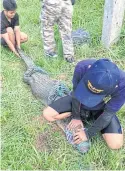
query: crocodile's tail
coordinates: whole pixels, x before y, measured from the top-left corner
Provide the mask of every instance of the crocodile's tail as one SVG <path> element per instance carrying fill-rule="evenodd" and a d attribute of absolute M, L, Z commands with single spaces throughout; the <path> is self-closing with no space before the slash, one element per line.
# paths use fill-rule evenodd
<path fill-rule="evenodd" d="M 35 66 L 34 62 L 33 61 L 29 56 L 25 55 L 23 51 L 21 49 L 17 48 L 17 51 L 22 59 L 23 59 L 28 69 L 29 68 L 34 68 Z"/>
<path fill-rule="evenodd" d="M 27 67 L 27 69 L 31 69 L 31 67 L 33 71 L 42 73 L 43 74 L 48 74 L 45 70 L 38 66 L 36 66 L 32 59 L 28 56 L 24 54 L 26 53 L 22 52 L 24 51 L 22 50 L 18 48 L 17 47 L 17 52 L 18 52 L 20 56 L 23 60 L 25 63 Z"/>

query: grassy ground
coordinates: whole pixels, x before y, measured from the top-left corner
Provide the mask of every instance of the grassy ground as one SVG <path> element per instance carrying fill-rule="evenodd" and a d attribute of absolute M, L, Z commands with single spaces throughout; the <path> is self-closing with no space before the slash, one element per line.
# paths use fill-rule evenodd
<path fill-rule="evenodd" d="M 113 151 L 108 149 L 100 134 L 92 139 L 92 146 L 89 152 L 83 156 L 73 149 L 66 141 L 64 136 L 55 124 L 51 124 L 44 121 L 40 116 L 44 107 L 41 104 L 39 100 L 35 99 L 31 93 L 30 89 L 22 80 L 24 71 L 26 70 L 24 63 L 7 50 L 2 48 L 2 81 L 3 85 L 2 90 L 2 115 L 1 119 L 2 127 L 2 134 L 1 151 L 2 155 L 1 159 L 1 170 L 47 170 L 51 169 L 56 170 L 83 170 L 87 169 L 108 170 L 125 170 L 125 145 L 121 150 Z M 111 59 L 117 60 L 120 67 L 125 69 L 125 65 L 123 62 L 125 59 L 125 24 L 124 24 L 119 42 L 109 50 L 104 49 L 100 44 L 101 31 L 102 25 L 103 8 L 104 2 L 101 0 L 79 0 L 75 6 L 74 10 L 73 25 L 73 29 L 80 27 L 85 28 L 90 32 L 92 40 L 90 46 L 85 46 L 75 49 L 76 55 L 76 59 L 79 60 L 86 58 L 93 58 L 108 57 Z M 61 43 L 59 37 L 57 27 L 55 30 L 58 49 L 59 53 L 59 57 L 57 60 L 50 62 L 44 58 L 43 49 L 40 32 L 39 16 L 40 12 L 40 1 L 32 0 L 27 1 L 23 0 L 18 0 L 18 12 L 20 15 L 20 22 L 22 30 L 27 33 L 29 37 L 29 41 L 22 45 L 22 49 L 34 59 L 35 63 L 40 65 L 48 71 L 52 73 L 54 78 L 62 78 L 67 85 L 71 88 L 71 78 L 73 73 L 74 67 L 73 65 L 67 63 L 63 60 Z M 125 129 L 125 110 L 121 109 L 118 114 L 120 121 Z"/>

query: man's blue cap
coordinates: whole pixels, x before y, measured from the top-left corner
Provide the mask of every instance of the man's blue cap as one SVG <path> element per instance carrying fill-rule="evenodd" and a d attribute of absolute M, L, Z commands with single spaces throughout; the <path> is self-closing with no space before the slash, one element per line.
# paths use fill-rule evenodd
<path fill-rule="evenodd" d="M 99 59 L 93 64 L 92 65 L 87 71 L 80 82 L 79 83 L 74 93 L 75 96 L 77 100 L 78 100 L 84 105 L 91 108 L 97 105 L 104 100 L 103 99 L 103 98 L 112 94 L 116 87 L 117 89 L 120 78 L 120 73 L 118 67 L 112 62 L 108 59 Z"/>

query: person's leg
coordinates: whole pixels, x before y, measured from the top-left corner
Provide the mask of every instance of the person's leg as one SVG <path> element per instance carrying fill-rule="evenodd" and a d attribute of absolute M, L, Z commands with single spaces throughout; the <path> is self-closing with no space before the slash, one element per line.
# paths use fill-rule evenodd
<path fill-rule="evenodd" d="M 113 116 L 115 117 L 113 117 L 111 122 L 106 128 L 101 131 L 103 137 L 107 144 L 110 149 L 120 149 L 123 145 L 123 129 L 122 129 L 119 121 L 116 115 Z"/>
<path fill-rule="evenodd" d="M 40 16 L 42 22 L 41 23 L 42 29 L 41 31 L 44 45 L 44 49 L 45 53 L 46 53 L 50 54 L 55 52 L 56 46 L 55 40 L 54 37 L 54 27 L 57 10 L 57 4 L 55 4 L 59 1 L 55 2 L 54 1 L 52 2 L 49 0 L 44 2 L 41 14 L 41 18 Z"/>
<path fill-rule="evenodd" d="M 21 32 L 20 35 L 20 39 L 21 43 L 23 43 L 27 41 L 28 41 L 28 37 L 27 34 L 26 34 L 23 32 Z"/>
<path fill-rule="evenodd" d="M 1 45 L 5 47 L 7 47 L 7 44 L 3 37 L 1 37 L 0 40 Z"/>
<path fill-rule="evenodd" d="M 9 37 L 9 39 L 15 47 L 15 37 L 14 30 L 10 27 L 9 27 L 6 29 Z"/>
<path fill-rule="evenodd" d="M 46 108 L 44 109 L 43 114 L 44 118 L 49 121 L 54 121 L 66 118 L 70 116 L 71 114 L 71 107 L 72 109 L 71 104 L 71 96 L 66 96 L 64 97 L 63 97 L 60 99 L 54 102 Z"/>
<path fill-rule="evenodd" d="M 13 44 L 15 47 L 15 35 L 13 30 L 10 26 L 8 29 L 7 27 L 7 32 L 10 40 Z M 24 32 L 21 32 L 20 34 L 21 40 L 20 38 L 21 42 L 22 43 L 23 43 L 27 41 L 28 39 L 27 33 L 26 35 Z M 6 46 L 7 45 L 6 42 L 5 43 L 2 37 L 1 40 L 2 38 L 1 43 L 4 43 L 2 44 Z"/>
<path fill-rule="evenodd" d="M 71 34 L 72 30 L 72 20 L 73 8 L 70 0 L 66 1 L 63 1 L 64 5 L 64 7 L 62 11 L 62 13 L 58 22 L 60 34 L 61 34 L 63 48 L 64 58 L 69 62 L 73 62 L 74 60 L 74 51 L 72 38 Z"/>
<path fill-rule="evenodd" d="M 71 114 L 71 112 L 67 112 L 59 114 L 57 111 L 52 108 L 48 106 L 45 110 L 44 108 L 43 114 L 44 118 L 49 121 L 51 122 L 54 121 L 66 118 L 70 116 Z"/>
<path fill-rule="evenodd" d="M 1 41 L 2 45 L 5 44 L 6 41 L 6 46 L 10 48 L 10 49 L 15 55 L 19 57 L 19 55 L 16 50 L 15 47 L 15 35 L 13 29 L 10 27 L 9 26 L 6 30 L 7 32 L 6 33 L 1 35 L 2 39 L 4 39 L 2 43 Z"/>

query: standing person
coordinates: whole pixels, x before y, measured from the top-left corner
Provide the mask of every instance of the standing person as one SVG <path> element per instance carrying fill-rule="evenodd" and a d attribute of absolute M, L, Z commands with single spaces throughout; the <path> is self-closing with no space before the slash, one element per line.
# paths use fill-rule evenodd
<path fill-rule="evenodd" d="M 18 57 L 19 55 L 16 50 L 16 45 L 19 49 L 20 48 L 20 44 L 27 41 L 28 40 L 28 36 L 24 33 L 20 31 L 19 20 L 19 15 L 16 13 L 17 5 L 15 1 L 16 0 L 3 0 L 3 6 L 4 10 L 1 13 L 1 35 L 0 33 L 1 41 L 1 45 L 6 46 L 8 46 L 12 52 L 14 52 Z"/>
<path fill-rule="evenodd" d="M 56 50 L 56 45 L 54 37 L 54 26 L 57 22 L 62 40 L 63 50 L 64 57 L 66 61 L 71 63 L 72 62 L 74 61 L 74 51 L 72 39 L 71 35 L 72 29 L 72 20 L 73 8 L 72 3 L 73 5 L 75 1 L 73 0 L 71 3 L 71 0 L 43 0 L 42 12 L 41 12 L 42 30 L 42 34 L 44 46 L 45 55 L 49 57 L 57 57 Z"/>
<path fill-rule="evenodd" d="M 77 132 L 73 133 L 74 140 L 74 144 L 79 144 L 85 141 L 89 140 L 99 132 L 101 133 L 109 148 L 114 149 L 118 149 L 122 147 L 123 143 L 123 131 L 120 124 L 119 120 L 116 115 L 125 102 L 125 72 L 117 67 L 117 65 L 107 59 L 101 59 L 97 60 L 93 59 L 87 59 L 89 60 L 84 60 L 78 63 L 75 68 L 73 79 L 73 90 L 72 94 L 64 97 L 54 102 L 47 107 L 43 112 L 43 116 L 49 121 L 54 121 L 68 117 L 71 115 L 72 119 L 70 123 L 68 124 L 67 129 L 71 131 L 75 130 L 78 127 Z M 84 130 L 86 120 L 88 123 L 91 119 L 95 121 L 89 128 Z"/>

